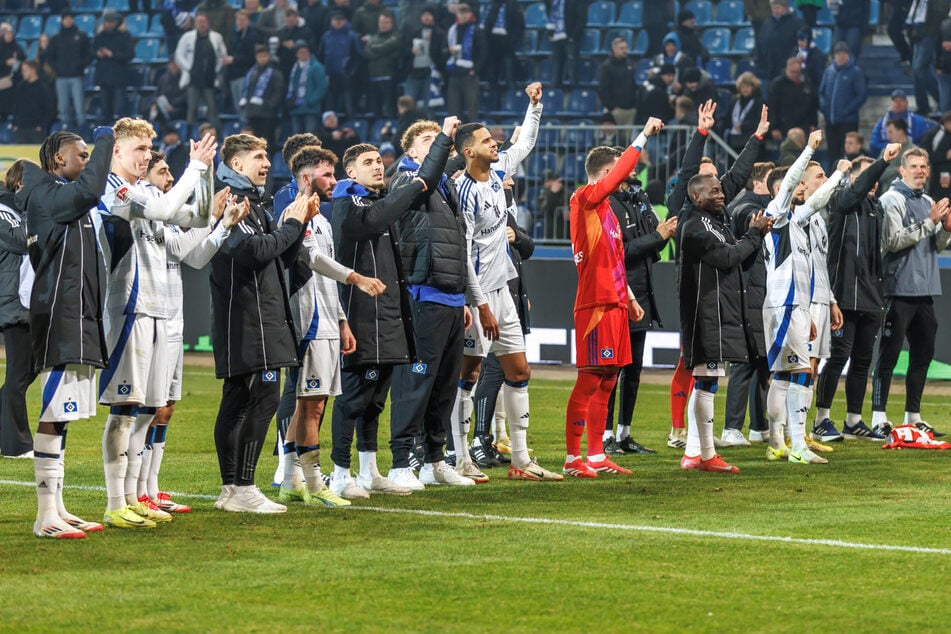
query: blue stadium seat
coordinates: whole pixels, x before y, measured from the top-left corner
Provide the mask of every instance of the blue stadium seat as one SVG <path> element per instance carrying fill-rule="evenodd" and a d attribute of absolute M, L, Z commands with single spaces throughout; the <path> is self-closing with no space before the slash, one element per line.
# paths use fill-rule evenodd
<path fill-rule="evenodd" d="M 35 41 L 30 42 L 28 46 L 25 46 L 26 51 L 28 59 L 36 59 L 38 50 L 38 40 L 33 40 Z"/>
<path fill-rule="evenodd" d="M 524 164 L 526 178 L 531 181 L 540 181 L 544 179 L 544 172 L 547 170 L 557 171 L 558 157 L 554 152 L 539 151 L 535 150 L 528 158 Z"/>
<path fill-rule="evenodd" d="M 730 49 L 730 45 L 731 33 L 729 29 L 724 27 L 705 28 L 701 37 L 702 44 L 709 50 L 711 55 L 724 55 L 728 53 Z"/>
<path fill-rule="evenodd" d="M 15 134 L 13 130 L 13 124 L 8 122 L 0 125 L 0 144 L 13 144 L 15 141 Z"/>
<path fill-rule="evenodd" d="M 61 16 L 57 15 L 52 15 L 47 18 L 44 26 L 43 33 L 51 37 L 56 34 L 61 30 Z"/>
<path fill-rule="evenodd" d="M 280 180 L 289 180 L 293 177 L 289 168 L 285 162 L 280 151 L 275 151 L 271 158 L 271 166 L 270 171 L 272 178 Z"/>
<path fill-rule="evenodd" d="M 149 19 L 147 15 L 142 13 L 133 13 L 125 17 L 125 23 L 128 33 L 134 38 L 140 38 L 146 36 L 148 33 L 148 25 Z"/>
<path fill-rule="evenodd" d="M 832 43 L 832 29 L 828 27 L 818 27 L 813 30 L 813 41 L 816 47 L 826 55 L 830 54 Z"/>
<path fill-rule="evenodd" d="M 544 3 L 536 2 L 529 5 L 525 12 L 525 24 L 526 28 L 539 28 L 544 29 L 547 25 L 548 22 L 546 9 Z"/>
<path fill-rule="evenodd" d="M 597 85 L 598 77 L 598 70 L 600 59 L 587 58 L 578 60 L 578 65 L 577 84 L 585 86 L 593 86 Z M 606 46 L 610 45 L 607 42 Z"/>
<path fill-rule="evenodd" d="M 710 0 L 691 0 L 683 5 L 683 9 L 692 11 L 696 18 L 696 22 L 697 26 L 702 28 L 712 22 L 713 14 L 713 6 Z"/>
<path fill-rule="evenodd" d="M 834 25 L 834 17 L 828 7 L 824 7 L 820 8 L 817 14 L 817 26 L 830 26 Z"/>
<path fill-rule="evenodd" d="M 648 71 L 652 64 L 652 59 L 648 58 L 640 58 L 635 65 L 635 79 L 638 84 L 642 84 L 648 80 Z"/>
<path fill-rule="evenodd" d="M 587 176 L 584 168 L 586 155 L 583 151 L 566 155 L 563 162 L 562 171 L 562 177 L 567 184 L 580 184 L 587 182 Z"/>
<path fill-rule="evenodd" d="M 340 129 L 349 128 L 353 130 L 361 141 L 366 141 L 368 137 L 368 124 L 366 120 L 362 119 L 352 119 L 340 125 Z"/>
<path fill-rule="evenodd" d="M 641 30 L 637 35 L 633 47 L 631 47 L 629 52 L 633 55 L 641 56 L 646 54 L 648 45 L 648 35 L 646 30 Z"/>
<path fill-rule="evenodd" d="M 498 93 L 492 90 L 481 90 L 479 98 L 479 113 L 494 112 L 498 110 Z"/>
<path fill-rule="evenodd" d="M 502 113 L 515 114 L 520 114 L 525 112 L 529 102 L 528 97 L 522 89 L 512 89 L 503 94 L 500 110 Z"/>
<path fill-rule="evenodd" d="M 598 97 L 596 92 L 592 90 L 583 89 L 574 90 L 569 94 L 566 111 L 573 115 L 589 115 L 598 112 Z"/>
<path fill-rule="evenodd" d="M 190 128 L 187 122 L 183 120 L 174 120 L 169 122 L 169 125 L 176 129 L 182 141 L 184 141 L 191 138 L 190 133 Z"/>
<path fill-rule="evenodd" d="M 376 120 L 370 130 L 369 141 L 372 143 L 379 143 L 383 141 L 382 136 L 382 132 L 388 123 L 390 127 L 390 135 L 395 134 L 399 129 L 399 122 L 395 119 L 380 118 Z M 391 141 L 395 146 L 399 146 L 400 140 L 398 139 L 394 139 Z"/>
<path fill-rule="evenodd" d="M 136 42 L 134 63 L 152 63 L 160 60 L 160 40 L 157 38 L 142 38 Z"/>
<path fill-rule="evenodd" d="M 715 18 L 712 24 L 730 26 L 742 26 L 746 23 L 743 0 L 720 0 L 717 6 Z"/>
<path fill-rule="evenodd" d="M 616 38 L 621 37 L 627 41 L 629 50 L 633 47 L 634 41 L 634 35 L 633 30 L 626 28 L 611 28 L 606 31 L 604 40 L 605 42 L 605 49 L 610 50 L 612 43 Z"/>
<path fill-rule="evenodd" d="M 74 21 L 77 28 L 91 38 L 95 36 L 96 23 L 96 19 L 95 15 L 89 14 L 79 14 L 75 16 Z M 164 36 L 164 31 L 158 35 Z"/>
<path fill-rule="evenodd" d="M 614 23 L 615 20 L 616 4 L 607 0 L 599 0 L 589 5 L 587 15 L 587 25 L 593 27 L 607 26 Z"/>
<path fill-rule="evenodd" d="M 43 19 L 41 15 L 30 15 L 21 17 L 16 34 L 16 40 L 31 40 L 36 39 L 41 35 Z"/>
<path fill-rule="evenodd" d="M 542 100 L 544 103 L 546 108 L 551 112 L 563 112 L 565 99 L 563 90 L 550 88 L 543 91 Z"/>
<path fill-rule="evenodd" d="M 95 64 L 91 64 L 85 68 L 84 73 L 84 82 L 83 87 L 85 91 L 94 91 L 98 90 L 98 85 L 97 87 L 94 80 L 95 72 Z"/>
<path fill-rule="evenodd" d="M 124 13 L 128 13 L 130 10 L 130 8 L 128 0 L 106 0 L 104 9 L 112 9 Z"/>
<path fill-rule="evenodd" d="M 550 56 L 552 52 L 552 44 L 548 36 L 548 32 L 543 29 L 537 31 L 538 40 L 537 49 L 537 53 L 542 56 Z"/>
<path fill-rule="evenodd" d="M 643 0 L 634 0 L 622 4 L 615 24 L 619 26 L 625 26 L 629 27 L 634 26 L 640 27 L 643 23 Z"/>
<path fill-rule="evenodd" d="M 517 52 L 522 55 L 526 55 L 530 56 L 537 53 L 538 43 L 538 31 L 526 29 L 523 33 L 521 42 Z"/>
<path fill-rule="evenodd" d="M 150 25 L 148 31 L 148 35 L 158 37 L 164 37 L 165 33 L 163 27 L 161 23 L 161 13 L 155 13 L 152 17 L 150 21 Z"/>
<path fill-rule="evenodd" d="M 73 10 L 78 12 L 99 13 L 103 11 L 103 0 L 73 0 L 72 5 Z"/>
<path fill-rule="evenodd" d="M 540 60 L 534 73 L 533 77 L 544 85 L 551 85 L 553 82 L 553 66 L 550 58 L 545 58 Z"/>
<path fill-rule="evenodd" d="M 754 68 L 754 64 L 752 60 L 748 58 L 744 58 L 737 60 L 736 65 L 733 76 L 734 79 L 740 75 L 745 72 L 755 72 Z"/>
<path fill-rule="evenodd" d="M 550 121 L 542 123 L 539 127 L 536 143 L 536 147 L 541 148 L 556 148 L 560 147 L 562 143 L 561 136 L 562 132 L 557 121 Z"/>
<path fill-rule="evenodd" d="M 592 120 L 588 119 L 579 119 L 572 122 L 575 126 L 567 130 L 565 134 L 565 147 L 570 150 L 580 151 L 585 152 L 595 144 L 594 135 L 594 124 Z"/>
<path fill-rule="evenodd" d="M 726 85 L 731 83 L 731 62 L 727 59 L 716 57 L 718 58 L 711 58 L 708 62 L 705 69 L 711 77 L 715 84 L 720 85 Z"/>
<path fill-rule="evenodd" d="M 752 27 L 743 27 L 736 31 L 733 43 L 733 47 L 730 53 L 736 55 L 748 55 L 752 53 L 755 43 L 755 34 Z"/>
<path fill-rule="evenodd" d="M 242 127 L 240 121 L 236 120 L 224 122 L 222 124 L 222 136 L 225 137 L 237 134 L 239 133 Z"/>
<path fill-rule="evenodd" d="M 580 45 L 580 54 L 586 56 L 591 56 L 601 54 L 601 34 L 599 29 L 593 28 L 586 28 L 583 33 Z"/>

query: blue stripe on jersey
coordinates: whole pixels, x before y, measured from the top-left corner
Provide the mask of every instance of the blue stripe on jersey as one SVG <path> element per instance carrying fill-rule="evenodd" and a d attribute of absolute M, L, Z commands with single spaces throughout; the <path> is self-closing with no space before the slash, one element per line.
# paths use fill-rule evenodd
<path fill-rule="evenodd" d="M 791 315 L 794 307 L 788 304 L 784 308 L 784 314 L 775 338 L 770 347 L 767 354 L 768 364 L 771 367 L 781 351 L 785 341 L 791 319 Z"/>
<path fill-rule="evenodd" d="M 114 375 L 120 359 L 123 355 L 135 322 L 135 314 L 127 314 L 124 322 L 116 345 L 109 358 L 107 367 L 101 371 L 99 396 L 101 397 L 112 379 Z"/>
<path fill-rule="evenodd" d="M 130 296 L 124 311 L 125 314 L 134 314 L 137 301 L 137 297 L 139 288 L 139 272 L 138 263 L 136 260 L 135 271 Z"/>
<path fill-rule="evenodd" d="M 45 413 L 51 403 L 62 380 L 66 365 L 55 366 L 51 371 L 49 378 L 44 388 L 42 396 L 42 413 Z"/>
<path fill-rule="evenodd" d="M 317 335 L 319 320 L 319 314 L 318 305 L 315 299 L 313 315 L 310 326 L 303 338 L 306 341 L 315 340 Z"/>
<path fill-rule="evenodd" d="M 466 174 L 460 187 L 458 188 L 459 198 L 463 211 L 468 206 L 469 198 L 474 181 Z M 473 215 L 477 215 L 478 211 L 476 208 Z"/>
<path fill-rule="evenodd" d="M 481 249 L 478 245 L 474 245 L 476 246 L 476 258 L 474 266 L 475 272 L 478 275 L 480 272 L 480 257 Z"/>

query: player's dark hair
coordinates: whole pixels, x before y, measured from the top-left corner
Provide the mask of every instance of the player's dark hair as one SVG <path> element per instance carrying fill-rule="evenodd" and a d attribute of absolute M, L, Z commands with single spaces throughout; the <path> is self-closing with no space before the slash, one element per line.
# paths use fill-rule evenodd
<path fill-rule="evenodd" d="M 147 169 L 147 172 L 149 172 L 160 162 L 166 160 L 166 154 L 162 151 L 150 150 L 150 158 Z"/>
<path fill-rule="evenodd" d="M 28 159 L 17 159 L 7 169 L 4 179 L 4 188 L 11 192 L 16 192 L 21 183 L 25 164 L 36 164 Z"/>
<path fill-rule="evenodd" d="M 746 188 L 751 191 L 753 190 L 756 182 L 762 182 L 775 167 L 775 163 L 771 162 L 756 162 L 753 166 L 751 173 L 746 185 Z"/>
<path fill-rule="evenodd" d="M 63 145 L 83 141 L 82 137 L 72 132 L 66 131 L 57 131 L 47 137 L 41 146 L 40 153 L 41 168 L 48 173 L 53 173 L 56 167 L 55 155 L 60 152 Z"/>
<path fill-rule="evenodd" d="M 267 140 L 253 135 L 245 134 L 237 134 L 226 137 L 221 147 L 222 162 L 226 165 L 230 167 L 230 163 L 233 158 L 255 151 L 267 148 Z"/>
<path fill-rule="evenodd" d="M 469 123 L 461 125 L 457 130 L 455 137 L 455 144 L 456 150 L 460 155 L 463 154 L 464 149 L 471 146 L 473 142 L 475 132 L 480 129 L 486 127 L 480 123 Z"/>
<path fill-rule="evenodd" d="M 326 162 L 335 167 L 338 160 L 337 156 L 330 150 L 319 146 L 305 146 L 292 157 L 289 166 L 290 172 L 296 176 L 303 170 L 315 167 L 320 164 Z"/>
<path fill-rule="evenodd" d="M 782 166 L 774 169 L 770 174 L 767 180 L 767 186 L 771 195 L 773 195 L 775 185 L 782 181 L 789 169 L 789 166 Z"/>
<path fill-rule="evenodd" d="M 285 142 L 281 150 L 282 157 L 286 165 L 290 167 L 292 158 L 305 146 L 321 146 L 322 142 L 317 136 L 311 133 L 292 134 Z"/>
<path fill-rule="evenodd" d="M 886 123 L 886 127 L 890 125 L 894 127 L 895 129 L 904 132 L 906 135 L 908 132 L 908 122 L 903 118 L 899 118 L 898 117 L 889 119 Z"/>
<path fill-rule="evenodd" d="M 717 181 L 716 177 L 710 174 L 695 174 L 688 182 L 687 188 L 688 196 L 692 201 L 694 195 L 703 187 L 708 186 L 708 181 Z"/>
<path fill-rule="evenodd" d="M 345 152 L 342 160 L 344 167 L 350 167 L 358 158 L 362 154 L 368 152 L 379 152 L 379 149 L 374 145 L 366 143 L 361 143 L 348 148 Z"/>
<path fill-rule="evenodd" d="M 589 179 L 598 174 L 605 166 L 614 162 L 622 154 L 615 147 L 599 146 L 590 150 L 587 155 L 585 161 L 585 171 Z"/>
<path fill-rule="evenodd" d="M 861 155 L 852 160 L 850 166 L 850 175 L 853 175 L 861 169 L 864 165 L 874 163 L 875 159 L 869 156 Z"/>

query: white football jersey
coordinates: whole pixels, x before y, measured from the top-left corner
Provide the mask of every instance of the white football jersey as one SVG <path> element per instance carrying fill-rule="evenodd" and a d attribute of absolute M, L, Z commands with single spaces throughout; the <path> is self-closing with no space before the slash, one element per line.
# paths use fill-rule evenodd
<path fill-rule="evenodd" d="M 204 268 L 230 234 L 230 230 L 225 228 L 220 221 L 215 227 L 195 228 L 186 232 L 174 225 L 165 226 L 167 265 L 167 280 L 168 316 L 167 333 L 169 341 L 182 341 L 184 324 L 183 291 L 181 268 L 183 263 L 197 269 Z"/>
<path fill-rule="evenodd" d="M 827 180 L 805 203 L 796 209 L 796 215 L 807 218 L 811 250 L 813 278 L 812 289 L 812 302 L 827 305 L 834 302 L 828 270 L 828 252 L 829 242 L 827 226 L 827 205 L 832 193 L 845 175 L 835 170 Z M 806 208 L 801 213 L 799 208 Z"/>

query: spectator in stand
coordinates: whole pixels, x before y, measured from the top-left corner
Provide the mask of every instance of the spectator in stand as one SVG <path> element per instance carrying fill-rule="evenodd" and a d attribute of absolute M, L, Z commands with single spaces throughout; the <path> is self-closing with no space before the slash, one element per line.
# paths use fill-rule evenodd
<path fill-rule="evenodd" d="M 194 27 L 193 16 L 198 0 L 165 0 L 160 20 L 165 33 L 167 50 L 171 52 L 176 50 L 178 42 L 183 34 Z"/>
<path fill-rule="evenodd" d="M 426 119 L 425 113 L 419 109 L 420 105 L 410 95 L 404 95 L 399 97 L 397 101 L 398 123 L 398 127 L 391 139 L 396 140 L 401 140 L 403 136 L 410 126 L 417 121 Z M 388 131 L 385 126 L 382 136 L 386 139 Z"/>
<path fill-rule="evenodd" d="M 350 0 L 331 0 L 329 7 L 330 11 L 329 12 L 328 20 L 332 19 L 333 13 L 338 11 L 344 14 L 345 18 L 349 23 L 351 21 L 354 14 L 354 10 L 351 6 Z M 328 28 L 329 26 L 329 20 L 328 22 Z"/>
<path fill-rule="evenodd" d="M 486 34 L 487 44 L 498 62 L 487 66 L 485 79 L 491 86 L 506 90 L 512 86 L 514 79 L 515 52 L 525 30 L 524 18 L 516 0 L 492 0 L 484 14 L 483 27 Z"/>
<path fill-rule="evenodd" d="M 803 23 L 795 13 L 790 11 L 787 0 L 770 0 L 771 16 L 765 20 L 756 33 L 753 55 L 756 75 L 764 82 L 768 82 L 782 73 L 787 59 L 793 51 L 797 50 L 797 35 L 802 28 Z"/>
<path fill-rule="evenodd" d="M 817 21 L 818 11 L 825 7 L 825 0 L 796 0 L 796 7 L 802 15 L 805 25 L 811 29 L 817 27 Z"/>
<path fill-rule="evenodd" d="M 749 20 L 754 32 L 758 32 L 763 23 L 770 18 L 771 14 L 770 0 L 744 0 L 744 8 L 745 14 Z"/>
<path fill-rule="evenodd" d="M 808 81 L 804 81 L 802 64 L 798 57 L 792 57 L 787 60 L 784 74 L 771 82 L 767 101 L 772 138 L 778 141 L 782 139 L 785 132 L 795 127 L 812 132 L 818 125 L 818 96 Z M 800 151 L 805 147 L 804 141 Z"/>
<path fill-rule="evenodd" d="M 108 124 L 128 114 L 128 108 L 126 96 L 126 87 L 129 81 L 129 67 L 134 54 L 134 47 L 132 39 L 128 32 L 122 27 L 122 16 L 116 11 L 108 10 L 104 13 L 101 29 L 92 42 L 93 54 L 96 58 L 94 81 L 100 88 L 100 100 L 103 121 Z"/>
<path fill-rule="evenodd" d="M 585 0 L 545 0 L 547 10 L 548 22 L 546 26 L 547 34 L 552 46 L 552 69 L 555 88 L 563 88 L 566 80 L 569 85 L 576 83 L 577 65 L 581 40 L 587 23 L 587 9 L 589 3 Z"/>
<path fill-rule="evenodd" d="M 718 101 L 718 95 L 717 88 L 709 74 L 697 68 L 686 68 L 681 75 L 681 96 L 687 97 L 695 104 L 704 104 L 709 100 Z"/>
<path fill-rule="evenodd" d="M 361 45 L 357 34 L 353 32 L 344 12 L 336 9 L 331 15 L 330 27 L 324 34 L 317 51 L 317 56 L 324 65 L 329 79 L 329 91 L 330 101 L 327 105 L 332 109 L 349 114 L 354 112 L 353 101 L 352 80 L 357 70 L 361 56 Z M 343 170 L 338 163 L 339 174 Z M 335 151 L 338 156 L 343 156 Z"/>
<path fill-rule="evenodd" d="M 241 96 L 245 77 L 254 65 L 255 61 L 254 49 L 257 44 L 266 43 L 266 38 L 260 30 L 251 24 L 250 14 L 243 9 L 235 12 L 235 25 L 230 34 L 228 49 L 229 53 L 223 58 L 222 62 L 226 67 L 225 78 L 229 85 L 229 90 L 234 107 L 234 111 L 238 114 L 240 123 L 246 123 L 242 109 L 238 106 Z"/>
<path fill-rule="evenodd" d="M 47 55 L 49 62 L 56 74 L 56 89 L 59 117 L 60 121 L 73 130 L 81 129 L 85 122 L 84 77 L 85 69 L 93 59 L 90 38 L 74 24 L 74 14 L 68 11 L 62 15 L 61 30 L 51 39 Z M 19 59 L 25 59 L 25 55 Z"/>
<path fill-rule="evenodd" d="M 800 155 L 806 144 L 806 135 L 803 128 L 795 127 L 788 130 L 785 140 L 781 144 L 779 149 L 780 153 L 776 163 L 776 167 L 782 167 L 791 166 Z"/>
<path fill-rule="evenodd" d="M 811 29 L 801 29 L 797 34 L 797 46 L 795 55 L 801 63 L 803 74 L 814 92 L 817 95 L 824 71 L 828 63 L 828 56 L 815 46 Z"/>
<path fill-rule="evenodd" d="M 598 73 L 598 93 L 605 110 L 610 113 L 618 125 L 629 126 L 633 124 L 635 116 L 639 89 L 636 80 L 636 73 L 634 64 L 629 57 L 628 45 L 626 39 L 622 37 L 615 37 L 611 43 L 611 56 L 600 65 Z"/>
<path fill-rule="evenodd" d="M 248 14 L 252 25 L 258 28 L 259 21 L 263 11 L 260 0 L 244 0 L 243 10 L 245 10 Z"/>
<path fill-rule="evenodd" d="M 411 44 L 411 52 L 412 59 L 404 87 L 404 94 L 412 98 L 414 102 L 410 110 L 420 109 L 428 112 L 428 106 L 433 69 L 444 69 L 446 61 L 445 56 L 447 46 L 446 41 L 446 32 L 435 23 L 435 16 L 433 8 L 424 8 L 419 17 L 419 27 L 411 32 L 408 40 Z M 403 126 L 401 121 L 401 127 L 404 131 L 408 126 Z M 399 112 L 402 121 L 403 111 Z M 396 139 L 402 139 L 401 135 Z"/>
<path fill-rule="evenodd" d="M 902 162 L 901 159 L 907 151 L 918 147 L 913 143 L 908 134 L 908 125 L 905 119 L 897 118 L 888 121 L 886 127 L 889 143 L 896 143 L 901 146 L 896 160 L 889 162 L 879 181 L 878 194 L 880 196 L 890 189 L 893 184 L 901 175 L 899 171 Z"/>
<path fill-rule="evenodd" d="M 352 25 L 354 29 L 361 37 L 363 43 L 366 43 L 367 37 L 378 32 L 379 28 L 379 18 L 386 10 L 382 3 L 382 0 L 366 0 L 355 12 L 352 19 Z"/>
<path fill-rule="evenodd" d="M 478 120 L 479 82 L 481 73 L 487 59 L 488 51 L 483 31 L 479 28 L 475 17 L 468 4 L 460 3 L 456 9 L 456 23 L 452 25 L 447 34 L 447 45 L 448 59 L 446 67 L 448 76 L 447 89 L 447 109 L 450 115 L 458 116 L 463 120 L 473 122 Z"/>
<path fill-rule="evenodd" d="M 304 40 L 310 47 L 310 29 L 306 27 L 296 9 L 289 7 L 284 12 L 284 26 L 278 30 L 277 35 L 279 46 L 277 53 L 277 67 L 286 79 L 289 75 L 292 67 L 297 60 L 297 43 Z"/>
<path fill-rule="evenodd" d="M 318 129 L 323 101 L 328 85 L 326 73 L 322 64 L 312 55 L 307 41 L 299 40 L 296 47 L 297 61 L 292 67 L 289 78 L 286 99 L 288 112 L 291 116 L 292 134 L 300 134 Z"/>
<path fill-rule="evenodd" d="M 217 99 L 215 90 L 218 86 L 218 77 L 223 65 L 223 59 L 228 53 L 222 37 L 219 33 L 210 30 L 210 24 L 206 15 L 198 13 L 195 18 L 195 29 L 184 34 L 181 38 L 175 51 L 174 59 L 182 71 L 180 86 L 186 89 L 187 101 L 187 112 L 186 119 L 191 126 L 197 121 L 199 105 L 203 103 L 207 108 L 207 117 L 216 129 L 220 128 L 220 121 L 217 108 Z"/>
<path fill-rule="evenodd" d="M 401 40 L 399 32 L 395 28 L 395 20 L 393 14 L 387 11 L 379 14 L 379 24 L 376 32 L 368 37 L 363 47 L 363 56 L 366 62 L 369 87 L 367 94 L 367 107 L 370 112 L 390 118 L 394 116 L 396 97 L 396 75 L 401 55 Z"/>
<path fill-rule="evenodd" d="M 935 71 L 936 54 L 941 42 L 941 26 L 944 19 L 948 17 L 951 11 L 948 0 L 914 0 L 906 22 L 911 26 L 909 32 L 913 47 L 912 69 L 917 113 L 927 116 L 931 113 L 929 97 L 940 103 L 937 81 Z"/>
<path fill-rule="evenodd" d="M 227 36 L 235 22 L 234 20 L 235 10 L 227 0 L 205 0 L 196 7 L 196 11 L 204 14 L 208 17 L 210 28 L 213 31 Z"/>
<path fill-rule="evenodd" d="M 262 11 L 256 25 L 267 37 L 275 36 L 281 28 L 285 27 L 286 21 L 286 12 L 291 8 L 289 0 L 274 0 L 272 4 Z"/>
<path fill-rule="evenodd" d="M 762 97 L 760 80 L 751 72 L 747 71 L 739 76 L 736 81 L 737 94 L 732 98 L 728 110 L 728 118 L 727 128 L 723 131 L 725 139 L 732 149 L 738 152 L 742 151 L 749 139 L 756 131 L 759 125 L 764 102 Z"/>
<path fill-rule="evenodd" d="M 665 129 L 660 135 L 659 156 L 662 164 L 666 164 L 668 173 L 674 173 L 686 150 L 691 130 L 675 129 Z M 698 117 L 695 105 L 691 98 L 684 96 L 674 98 L 674 117 L 665 123 L 665 127 L 681 126 L 696 127 L 698 121 Z"/>
<path fill-rule="evenodd" d="M 703 68 L 710 58 L 709 52 L 703 44 L 699 36 L 696 31 L 696 17 L 692 10 L 684 9 L 679 12 L 677 16 L 677 25 L 674 31 L 678 35 L 683 54 L 691 61 L 693 66 Z"/>
<path fill-rule="evenodd" d="M 184 172 L 188 164 L 190 151 L 188 144 L 184 143 L 179 134 L 178 129 L 174 126 L 168 125 L 161 130 L 162 137 L 158 147 L 165 155 L 165 161 L 168 166 L 170 174 L 175 178 L 177 182 Z"/>
<path fill-rule="evenodd" d="M 275 129 L 277 125 L 280 107 L 286 94 L 284 77 L 280 70 L 272 62 L 269 47 L 265 44 L 258 44 L 255 49 L 256 64 L 247 74 L 239 103 L 244 112 L 246 120 L 257 136 L 266 140 L 269 147 L 276 147 Z"/>
<path fill-rule="evenodd" d="M 673 64 L 665 63 L 659 68 L 657 73 L 648 79 L 641 94 L 634 124 L 641 125 L 646 124 L 648 118 L 653 117 L 666 121 L 672 118 L 675 114 L 671 103 L 670 87 L 674 83 L 676 75 L 676 69 Z"/>
<path fill-rule="evenodd" d="M 675 15 L 674 0 L 652 0 L 643 4 L 643 21 L 644 27 L 648 34 L 648 44 L 646 54 L 651 57 L 661 52 L 664 36 L 669 32 L 669 25 L 673 23 Z"/>
<path fill-rule="evenodd" d="M 16 42 L 12 26 L 5 22 L 0 25 L 0 59 L 3 64 L 0 68 L 0 78 L 10 78 L 13 84 L 0 90 L 0 120 L 12 114 L 13 106 L 14 86 L 20 79 L 20 67 L 26 56 L 24 49 Z"/>
<path fill-rule="evenodd" d="M 905 23 L 913 0 L 890 0 L 891 9 L 887 26 L 887 32 L 889 37 L 900 57 L 899 66 L 910 66 L 912 59 L 912 50 L 905 33 Z"/>
<path fill-rule="evenodd" d="M 15 134 L 15 142 L 19 144 L 41 144 L 47 136 L 47 130 L 55 118 L 55 100 L 53 95 L 46 84 L 39 79 L 38 64 L 35 60 L 27 60 L 19 67 L 23 79 L 14 87 L 13 104 L 13 119 L 12 123 Z"/>
<path fill-rule="evenodd" d="M 39 63 L 38 70 L 41 81 L 45 81 L 52 89 L 55 81 L 55 73 L 49 63 L 48 57 L 49 45 L 52 38 L 47 34 L 43 32 L 37 42 L 36 59 Z"/>
<path fill-rule="evenodd" d="M 320 41 L 323 35 L 326 30 L 329 19 L 329 8 L 323 4 L 322 0 L 307 0 L 306 5 L 297 7 L 303 20 L 312 33 L 309 39 L 316 46 Z"/>
<path fill-rule="evenodd" d="M 889 142 L 886 126 L 888 122 L 894 119 L 902 119 L 906 121 L 908 129 L 908 135 L 913 143 L 919 144 L 924 136 L 936 124 L 932 120 L 910 111 L 908 107 L 908 99 L 904 90 L 896 89 L 891 94 L 891 107 L 875 125 L 870 140 L 870 150 L 873 156 L 879 156 Z"/>
<path fill-rule="evenodd" d="M 325 111 L 322 116 L 321 128 L 317 132 L 317 136 L 322 141 L 322 146 L 330 150 L 339 156 L 343 156 L 344 152 L 349 148 L 360 143 L 361 140 L 354 130 L 348 127 L 339 128 L 339 120 L 336 113 L 332 111 Z M 338 178 L 347 178 L 342 162 L 336 166 Z"/>
<path fill-rule="evenodd" d="M 167 121 L 182 119 L 186 116 L 187 99 L 185 90 L 180 86 L 181 76 L 181 70 L 173 60 L 169 60 L 165 73 L 159 78 L 150 111 L 150 121 Z M 177 179 L 181 174 L 173 174 Z"/>
<path fill-rule="evenodd" d="M 568 239 L 568 218 L 567 193 L 561 176 L 558 172 L 551 170 L 544 170 L 544 183 L 538 195 L 537 202 L 538 213 L 544 219 L 544 238 L 549 239 L 564 240 Z"/>
<path fill-rule="evenodd" d="M 940 125 L 933 128 L 926 133 L 922 139 L 920 146 L 928 152 L 931 169 L 931 175 L 927 193 L 936 201 L 951 196 L 951 110 L 942 116 Z"/>
<path fill-rule="evenodd" d="M 859 130 L 859 111 L 867 98 L 866 78 L 861 68 L 856 65 L 850 54 L 848 45 L 844 42 L 837 42 L 833 49 L 833 63 L 825 69 L 819 92 L 819 104 L 826 121 L 825 138 L 829 155 L 828 159 L 832 165 L 843 156 L 844 137 L 847 132 Z"/>
<path fill-rule="evenodd" d="M 937 75 L 939 94 L 939 110 L 946 113 L 951 110 L 951 17 L 947 17 L 941 22 L 940 31 L 940 37 L 941 41 L 938 48 L 935 69 Z"/>
<path fill-rule="evenodd" d="M 866 156 L 869 154 L 864 148 L 864 137 L 859 133 L 854 131 L 846 133 L 844 144 L 844 158 L 850 161 L 854 161 L 857 157 Z"/>
<path fill-rule="evenodd" d="M 835 26 L 833 34 L 834 42 L 846 42 L 855 58 L 861 55 L 862 41 L 869 24 L 870 0 L 841 0 L 838 11 L 835 17 Z"/>
<path fill-rule="evenodd" d="M 691 61 L 689 57 L 681 51 L 681 45 L 679 37 L 676 33 L 670 32 L 664 37 L 662 52 L 655 57 L 652 67 L 648 70 L 650 76 L 658 71 L 660 67 L 666 64 L 672 65 L 675 69 L 675 79 L 672 85 L 671 91 L 675 93 L 679 93 L 681 89 L 680 87 L 679 76 L 685 70 L 696 66 L 695 62 Z"/>

